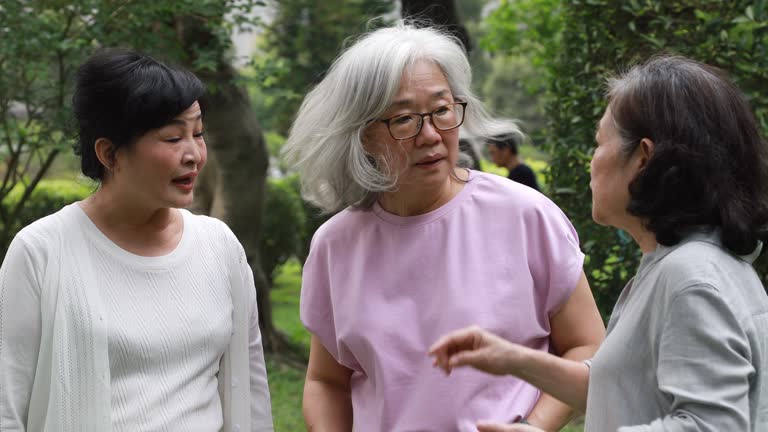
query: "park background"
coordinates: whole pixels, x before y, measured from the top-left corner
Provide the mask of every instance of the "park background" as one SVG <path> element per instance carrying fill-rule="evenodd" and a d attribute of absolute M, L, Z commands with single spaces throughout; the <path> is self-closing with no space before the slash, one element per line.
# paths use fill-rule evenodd
<path fill-rule="evenodd" d="M 244 245 L 255 275 L 277 432 L 304 430 L 300 406 L 309 337 L 297 317 L 302 265 L 313 231 L 328 217 L 299 198 L 299 178 L 279 161 L 279 152 L 303 95 L 321 78 L 337 53 L 360 33 L 411 15 L 432 20 L 466 41 L 474 76 L 474 89 L 495 113 L 518 119 L 528 138 L 521 150 L 522 159 L 534 168 L 546 192 L 573 220 L 586 255 L 585 268 L 603 317 L 607 320 L 618 293 L 637 266 L 640 255 L 632 240 L 623 232 L 595 225 L 590 218 L 589 166 L 596 124 L 605 108 L 604 79 L 656 53 L 681 54 L 726 69 L 751 100 L 764 133 L 768 131 L 768 12 L 765 1 L 675 0 L 342 0 L 10 0 L 0 3 L 0 241 L 0 260 L 16 232 L 27 224 L 91 193 L 97 186 L 79 175 L 79 163 L 70 150 L 76 139 L 69 105 L 76 67 L 97 48 L 116 46 L 138 49 L 194 70 L 209 87 L 205 118 L 210 160 L 196 192 L 195 210 L 226 220 Z M 475 141 L 481 169 L 506 175 L 488 161 L 481 141 Z M 765 283 L 768 261 L 762 256 L 755 265 Z M 578 418 L 567 431 L 581 431 Z"/>

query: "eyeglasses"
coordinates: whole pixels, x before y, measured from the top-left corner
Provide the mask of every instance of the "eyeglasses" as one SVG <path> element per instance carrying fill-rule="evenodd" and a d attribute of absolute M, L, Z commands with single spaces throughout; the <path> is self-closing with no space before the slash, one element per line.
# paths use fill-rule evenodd
<path fill-rule="evenodd" d="M 390 135 L 397 140 L 402 140 L 414 137 L 419 134 L 423 126 L 425 117 L 430 117 L 434 128 L 441 131 L 445 131 L 457 128 L 463 123 L 467 102 L 457 102 L 449 104 L 443 105 L 431 112 L 425 113 L 410 113 L 402 114 L 386 119 L 377 120 L 387 125 Z"/>

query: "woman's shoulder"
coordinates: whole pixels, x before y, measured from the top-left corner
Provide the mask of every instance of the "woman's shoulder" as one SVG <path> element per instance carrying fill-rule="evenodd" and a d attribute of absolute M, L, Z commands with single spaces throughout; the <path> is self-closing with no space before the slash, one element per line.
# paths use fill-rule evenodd
<path fill-rule="evenodd" d="M 61 246 L 72 247 L 78 243 L 73 236 L 82 236 L 80 229 L 82 225 L 78 212 L 82 212 L 77 203 L 73 203 L 52 214 L 39 219 L 22 228 L 14 237 L 9 247 L 8 253 L 19 253 L 30 257 L 39 262 L 44 262 L 51 258 L 56 259 L 62 255 Z"/>
<path fill-rule="evenodd" d="M 667 253 L 660 259 L 659 264 L 660 270 L 677 276 L 682 279 L 691 279 L 705 281 L 717 276 L 722 270 L 728 268 L 732 270 L 743 265 L 741 260 L 724 249 L 718 241 L 711 236 L 701 236 L 695 239 L 685 239 L 675 246 L 659 246 L 659 252 L 667 248 Z"/>
<path fill-rule="evenodd" d="M 671 249 L 666 255 L 661 258 L 658 265 L 659 273 L 670 296 L 675 297 L 687 292 L 692 292 L 696 289 L 709 289 L 714 290 L 727 297 L 738 296 L 752 292 L 763 294 L 764 290 L 761 282 L 750 262 L 727 251 L 714 235 L 700 235 L 693 239 L 687 239 L 677 245 L 670 247 L 663 247 Z"/>
<path fill-rule="evenodd" d="M 332 216 L 315 231 L 312 241 L 313 243 L 322 243 L 344 241 L 348 240 L 360 233 L 360 230 L 372 226 L 372 222 L 375 217 L 372 210 L 367 210 L 348 207 Z"/>
<path fill-rule="evenodd" d="M 536 218 L 560 217 L 564 213 L 550 198 L 537 190 L 495 174 L 474 171 L 470 181 L 475 182 L 472 195 L 474 203 L 479 204 L 478 208 L 493 212 L 503 212 L 503 214 L 519 214 L 527 219 Z"/>
<path fill-rule="evenodd" d="M 75 228 L 81 226 L 78 213 L 83 211 L 78 207 L 79 203 L 72 203 L 54 213 L 39 219 L 22 228 L 15 236 L 30 244 L 41 243 L 49 243 L 59 238 L 71 235 L 78 235 Z"/>

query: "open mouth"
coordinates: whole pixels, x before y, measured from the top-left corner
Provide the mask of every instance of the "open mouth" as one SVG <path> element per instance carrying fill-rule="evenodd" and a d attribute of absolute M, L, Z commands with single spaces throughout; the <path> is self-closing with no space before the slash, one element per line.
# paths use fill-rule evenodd
<path fill-rule="evenodd" d="M 418 166 L 424 167 L 428 167 L 436 165 L 443 161 L 445 159 L 442 157 L 435 157 L 433 158 L 428 158 L 417 163 L 415 164 Z"/>
<path fill-rule="evenodd" d="M 192 177 L 188 177 L 184 178 L 174 179 L 172 182 L 176 184 L 185 185 L 191 185 L 193 180 Z"/>
<path fill-rule="evenodd" d="M 172 179 L 172 183 L 177 186 L 184 188 L 191 188 L 194 182 L 194 180 L 197 175 L 194 171 L 185 175 L 177 177 Z"/>

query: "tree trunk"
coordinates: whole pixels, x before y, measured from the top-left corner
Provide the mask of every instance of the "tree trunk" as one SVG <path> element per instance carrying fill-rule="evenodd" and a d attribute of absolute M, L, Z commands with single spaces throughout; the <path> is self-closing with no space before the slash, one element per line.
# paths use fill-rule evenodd
<path fill-rule="evenodd" d="M 468 53 L 472 49 L 470 36 L 467 30 L 462 24 L 455 1 L 456 0 L 401 0 L 402 11 L 401 14 L 404 19 L 412 18 L 430 21 L 434 25 L 441 26 L 456 36 L 463 44 L 465 49 Z"/>
<path fill-rule="evenodd" d="M 265 351 L 274 352 L 282 342 L 273 324 L 269 285 L 260 264 L 259 244 L 268 160 L 268 155 L 260 124 L 253 111 L 247 92 L 235 83 L 238 74 L 224 54 L 218 57 L 215 70 L 194 70 L 209 89 L 203 102 L 205 131 L 209 152 L 209 161 L 201 176 L 196 193 L 194 210 L 222 220 L 227 223 L 242 244 L 254 276 L 259 310 L 259 321 Z M 178 21 L 179 34 L 185 52 L 190 57 L 190 64 L 198 47 L 218 43 L 214 36 L 202 22 L 188 17 Z"/>
<path fill-rule="evenodd" d="M 402 19 L 414 18 L 418 20 L 425 20 L 434 25 L 436 25 L 445 29 L 457 37 L 462 43 L 468 55 L 472 47 L 470 37 L 467 30 L 462 23 L 458 11 L 455 0 L 401 0 L 402 12 Z M 466 140 L 460 140 L 460 150 L 471 158 L 470 168 L 475 169 L 479 169 L 479 157 L 476 149 Z"/>

